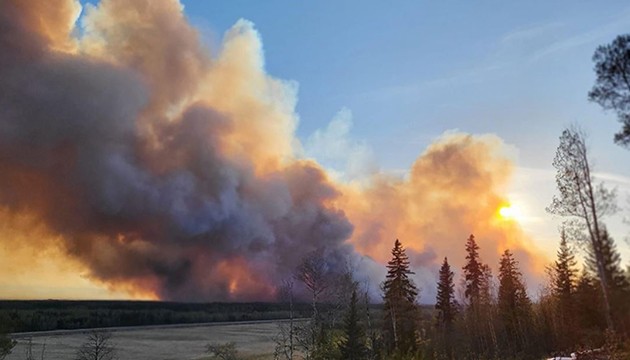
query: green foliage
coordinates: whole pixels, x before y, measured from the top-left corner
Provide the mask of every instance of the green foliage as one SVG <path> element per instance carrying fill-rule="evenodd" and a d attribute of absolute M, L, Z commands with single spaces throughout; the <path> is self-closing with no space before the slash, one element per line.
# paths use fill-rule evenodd
<path fill-rule="evenodd" d="M 568 245 L 566 232 L 562 228 L 560 246 L 557 252 L 557 260 L 553 263 L 552 274 L 552 290 L 554 310 L 553 324 L 557 345 L 561 349 L 569 349 L 574 347 L 576 343 L 576 329 L 577 323 L 575 319 L 575 313 L 576 309 L 575 298 L 577 275 L 575 256 Z"/>
<path fill-rule="evenodd" d="M 483 281 L 483 265 L 480 261 L 479 254 L 479 247 L 476 242 L 473 234 L 471 234 L 467 240 L 465 245 L 466 253 L 466 264 L 463 268 L 464 272 L 465 288 L 464 294 L 471 307 L 475 307 L 479 303 L 482 283 Z"/>
<path fill-rule="evenodd" d="M 518 268 L 518 262 L 514 259 L 513 255 L 509 250 L 505 250 L 500 260 L 499 279 L 498 306 L 498 314 L 504 329 L 506 344 L 512 348 L 509 352 L 513 353 L 523 351 L 529 344 L 529 323 L 531 312 L 531 302 L 527 294 L 525 285 L 522 280 L 522 276 Z"/>
<path fill-rule="evenodd" d="M 316 339 L 316 347 L 309 358 L 309 359 L 314 360 L 323 360 L 342 359 L 339 345 L 340 339 L 338 333 L 322 327 Z"/>
<path fill-rule="evenodd" d="M 476 242 L 475 237 L 471 234 L 465 244 L 466 258 L 467 262 L 463 268 L 463 277 L 464 295 L 468 305 L 458 325 L 458 331 L 461 335 L 462 351 L 487 357 L 493 357 L 497 348 L 495 311 L 491 294 L 492 280 L 492 274 L 489 266 L 481 261 L 479 254 L 480 248 Z"/>
<path fill-rule="evenodd" d="M 575 294 L 576 310 L 575 316 L 578 323 L 580 342 L 585 346 L 600 344 L 603 340 L 603 334 L 606 327 L 604 316 L 604 311 L 598 283 L 585 268 L 584 268 L 577 282 Z"/>
<path fill-rule="evenodd" d="M 216 322 L 283 319 L 290 317 L 290 305 L 285 303 L 181 303 L 142 301 L 68 301 L 47 300 L 43 301 L 0 301 L 0 321 L 4 316 L 11 325 L 11 331 L 19 332 L 108 327 Z M 308 317 L 311 312 L 311 304 L 299 303 L 293 304 L 295 318 L 301 318 Z"/>
<path fill-rule="evenodd" d="M 453 325 L 457 311 L 457 305 L 454 294 L 454 274 L 449 266 L 446 256 L 439 272 L 439 278 L 437 292 L 435 309 L 437 310 L 437 315 L 435 331 L 435 347 L 434 351 L 441 357 L 449 358 L 453 355 L 452 343 L 452 337 Z"/>
<path fill-rule="evenodd" d="M 440 328 L 450 329 L 451 328 L 457 312 L 457 304 L 455 300 L 454 280 L 454 274 L 451 269 L 446 256 L 439 272 L 439 277 L 435 307 L 438 311 L 437 322 L 437 326 Z"/>
<path fill-rule="evenodd" d="M 622 331 L 629 329 L 630 321 L 630 284 L 621 266 L 621 257 L 617 250 L 613 239 L 604 228 L 600 240 L 595 246 L 588 249 L 586 261 L 589 271 L 597 273 L 598 268 L 596 254 L 600 254 L 603 274 L 605 281 L 603 283 L 607 284 L 611 307 L 611 311 L 615 330 Z"/>
<path fill-rule="evenodd" d="M 416 348 L 416 338 L 418 310 L 417 310 L 416 299 L 418 295 L 418 290 L 408 275 L 414 274 L 409 267 L 409 261 L 404 248 L 397 238 L 392 251 L 392 259 L 388 262 L 386 279 L 382 286 L 384 297 L 384 319 L 383 336 L 385 348 L 388 353 L 393 353 L 395 352 L 403 354 L 414 352 Z"/>
<path fill-rule="evenodd" d="M 556 183 L 559 194 L 553 197 L 552 202 L 547 211 L 553 214 L 568 217 L 569 221 L 565 223 L 574 234 L 576 239 L 588 238 L 588 243 L 594 255 L 602 292 L 606 323 L 609 328 L 614 328 L 610 291 L 605 274 L 603 255 L 601 249 L 603 230 L 605 226 L 602 220 L 605 216 L 613 214 L 618 210 L 616 202 L 616 192 L 609 190 L 602 184 L 596 184 L 593 177 L 584 133 L 578 128 L 574 126 L 563 130 L 553 163 L 556 170 Z"/>
<path fill-rule="evenodd" d="M 602 229 L 601 241 L 597 243 L 595 247 L 588 249 L 587 258 L 586 258 L 588 267 L 591 272 L 597 273 L 597 253 L 601 254 L 603 266 L 604 276 L 611 292 L 627 291 L 629 286 L 628 280 L 621 266 L 621 258 L 619 253 L 616 248 L 614 241 L 606 229 Z"/>
<path fill-rule="evenodd" d="M 596 80 L 595 84 L 588 95 L 590 100 L 597 103 L 607 110 L 612 110 L 616 112 L 618 116 L 618 120 L 622 123 L 622 129 L 614 136 L 614 141 L 619 144 L 627 147 L 630 143 L 630 35 L 619 35 L 612 43 L 598 47 L 593 56 L 593 60 L 595 64 Z"/>
<path fill-rule="evenodd" d="M 577 272 L 575 268 L 577 264 L 575 257 L 568 245 L 566 231 L 563 229 L 561 233 L 561 240 L 553 270 L 554 274 L 553 292 L 556 297 L 568 307 L 570 307 L 571 296 L 574 292 L 575 286 L 576 274 Z"/>
<path fill-rule="evenodd" d="M 344 332 L 343 339 L 340 346 L 340 351 L 342 359 L 349 360 L 359 360 L 366 359 L 367 352 L 366 343 L 365 332 L 359 321 L 359 316 L 357 304 L 357 297 L 356 290 L 353 290 L 348 310 L 344 322 Z"/>

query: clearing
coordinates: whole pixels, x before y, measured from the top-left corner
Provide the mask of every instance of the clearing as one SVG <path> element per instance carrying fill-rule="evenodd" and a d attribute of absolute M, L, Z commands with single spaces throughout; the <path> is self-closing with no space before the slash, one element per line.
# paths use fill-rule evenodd
<path fill-rule="evenodd" d="M 255 322 L 208 324 L 198 325 L 157 326 L 126 328 L 115 328 L 112 332 L 112 342 L 117 347 L 118 360 L 176 360 L 205 359 L 209 357 L 205 352 L 207 343 L 217 343 L 234 342 L 241 356 L 247 359 L 265 360 L 273 358 L 274 345 L 273 338 L 278 333 L 278 321 L 257 321 Z M 29 336 L 32 339 L 32 352 L 35 359 L 40 359 L 43 346 L 45 345 L 44 360 L 70 360 L 74 359 L 76 351 L 86 338 L 86 331 L 61 331 L 23 334 L 16 334 L 18 343 L 13 352 L 5 360 L 20 360 L 25 358 Z"/>

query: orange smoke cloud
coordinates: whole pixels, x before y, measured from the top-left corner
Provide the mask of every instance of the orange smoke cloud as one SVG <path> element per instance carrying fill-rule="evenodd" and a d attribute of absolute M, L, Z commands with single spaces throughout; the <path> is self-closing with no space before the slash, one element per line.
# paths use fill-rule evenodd
<path fill-rule="evenodd" d="M 348 260 L 367 255 L 381 263 L 387 260 L 393 239 L 401 238 L 408 247 L 425 287 L 432 281 L 437 258 L 447 255 L 459 265 L 463 257 L 462 244 L 471 231 L 478 237 L 486 262 L 493 262 L 504 247 L 511 246 L 531 274 L 537 255 L 516 223 L 497 219 L 497 209 L 507 201 L 502 195 L 511 173 L 511 164 L 503 155 L 499 138 L 452 134 L 437 140 L 416 160 L 408 179 L 401 180 L 378 174 L 362 188 L 332 182 L 323 168 L 313 161 L 301 159 L 297 149 L 301 147 L 294 133 L 297 124 L 295 85 L 269 76 L 265 71 L 261 39 L 251 23 L 241 19 L 227 32 L 220 52 L 212 57 L 184 16 L 178 0 L 103 0 L 96 6 L 88 5 L 81 21 L 84 27 L 80 36 L 74 30 L 79 5 L 71 0 L 37 0 L 0 2 L 0 26 L 6 30 L 0 37 L 0 93 L 12 95 L 0 98 L 0 220 L 20 225 L 23 217 L 39 225 L 42 236 L 28 237 L 28 226 L 21 225 L 1 234 L 3 263 L 26 270 L 26 251 L 9 257 L 12 248 L 46 249 L 60 266 L 33 267 L 31 274 L 55 268 L 59 275 L 53 281 L 71 287 L 77 275 L 118 295 L 121 291 L 135 297 L 186 300 L 271 300 L 281 279 L 289 277 L 303 257 L 315 251 L 325 254 L 331 268 L 342 268 Z M 383 265 L 365 260 L 357 275 L 364 278 Z M 6 283 L 14 273 L 2 277 Z"/>
<path fill-rule="evenodd" d="M 75 49 L 76 43 L 74 39 L 70 36 L 80 12 L 81 8 L 79 1 L 33 1 L 7 0 L 3 6 L 3 12 L 0 16 L 4 25 L 11 22 L 11 26 L 29 32 L 28 39 L 19 39 L 11 37 L 11 32 L 7 33 L 7 41 L 21 42 L 13 45 L 27 49 L 27 45 L 36 45 L 29 42 L 36 42 L 38 46 L 45 46 L 51 49 L 59 51 L 71 51 Z"/>
<path fill-rule="evenodd" d="M 412 264 L 416 267 L 424 288 L 432 289 L 438 263 L 447 256 L 456 269 L 464 265 L 464 241 L 471 233 L 475 235 L 481 249 L 481 257 L 495 269 L 499 254 L 508 247 L 517 254 L 525 272 L 531 280 L 539 279 L 543 267 L 539 260 L 541 255 L 524 233 L 515 219 L 500 218 L 498 211 L 509 202 L 504 195 L 512 173 L 512 163 L 506 154 L 507 147 L 498 137 L 490 135 L 476 136 L 459 133 L 449 133 L 439 138 L 415 161 L 408 177 L 400 179 L 377 174 L 368 187 L 347 189 L 338 206 L 344 209 L 355 228 L 351 241 L 358 251 L 382 262 L 387 261 L 393 240 L 398 237 L 410 251 Z"/>

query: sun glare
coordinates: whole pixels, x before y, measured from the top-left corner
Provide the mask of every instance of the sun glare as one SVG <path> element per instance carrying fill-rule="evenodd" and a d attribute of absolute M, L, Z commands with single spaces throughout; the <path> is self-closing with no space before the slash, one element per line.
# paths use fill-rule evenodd
<path fill-rule="evenodd" d="M 504 206 L 499 209 L 499 214 L 503 219 L 510 220 L 518 220 L 521 216 L 520 210 L 514 205 L 506 205 L 508 206 Z"/>

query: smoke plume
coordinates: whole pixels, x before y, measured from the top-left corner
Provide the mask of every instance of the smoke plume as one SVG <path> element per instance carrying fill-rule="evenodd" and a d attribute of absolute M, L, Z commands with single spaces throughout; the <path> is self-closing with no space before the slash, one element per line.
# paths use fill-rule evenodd
<path fill-rule="evenodd" d="M 396 236 L 408 245 L 416 268 L 423 269 L 427 285 L 438 257 L 453 253 L 455 263 L 462 263 L 461 246 L 470 231 L 478 235 L 488 261 L 505 245 L 521 251 L 522 262 L 532 260 L 517 224 L 497 224 L 496 211 L 505 200 L 499 195 L 508 180 L 511 164 L 496 153 L 498 139 L 453 134 L 437 141 L 417 160 L 407 181 L 376 174 L 369 185 L 360 188 L 334 183 L 318 163 L 302 158 L 294 133 L 297 122 L 295 85 L 266 75 L 260 38 L 250 22 L 240 20 L 226 33 L 220 51 L 213 54 L 201 44 L 197 31 L 188 24 L 178 0 L 103 0 L 96 6 L 87 5 L 77 28 L 81 5 L 69 0 L 1 0 L 0 4 L 0 220 L 9 225 L 1 231 L 5 257 L 13 248 L 55 249 L 55 255 L 82 269 L 91 281 L 138 296 L 175 300 L 271 300 L 281 279 L 289 276 L 302 257 L 316 250 L 324 254 L 333 266 L 342 266 L 343 259 L 367 256 L 377 262 L 385 261 Z M 36 236 L 17 236 L 29 231 Z"/>
<path fill-rule="evenodd" d="M 479 245 L 482 260 L 496 270 L 499 256 L 507 248 L 511 249 L 521 263 L 527 280 L 533 285 L 539 280 L 545 257 L 539 253 L 514 219 L 504 219 L 498 214 L 501 207 L 509 205 L 505 195 L 514 166 L 507 155 L 511 150 L 495 135 L 476 136 L 460 133 L 446 133 L 435 141 L 414 163 L 407 178 L 403 179 L 377 174 L 368 187 L 346 188 L 338 206 L 342 207 L 355 226 L 351 241 L 359 252 L 383 263 L 387 261 L 394 236 L 400 238 L 410 255 L 410 260 L 416 271 L 416 281 L 431 295 L 435 294 L 435 280 L 441 261 L 447 256 L 456 273 L 463 265 L 465 260 L 464 241 L 473 233 Z M 423 301 L 430 302 L 434 299 L 430 298 Z"/>

